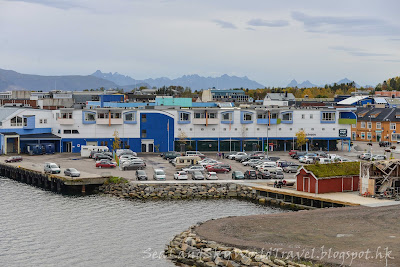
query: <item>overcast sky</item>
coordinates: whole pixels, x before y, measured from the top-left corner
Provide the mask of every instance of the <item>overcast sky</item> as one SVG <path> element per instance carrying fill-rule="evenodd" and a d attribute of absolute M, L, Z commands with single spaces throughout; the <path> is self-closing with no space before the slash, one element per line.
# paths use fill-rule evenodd
<path fill-rule="evenodd" d="M 23 73 L 46 75 L 90 74 L 99 69 L 104 72 L 117 72 L 139 79 L 162 77 L 176 78 L 186 74 L 196 74 L 215 77 L 224 74 L 248 77 L 267 86 L 285 86 L 294 78 L 299 82 L 307 80 L 317 84 L 330 83 L 346 77 L 362 85 L 369 84 L 374 85 L 390 77 L 400 75 L 400 1 L 395 0 L 359 1 L 314 1 L 220 0 L 160 0 L 84 0 L 0 0 L 0 68 L 13 70 Z"/>

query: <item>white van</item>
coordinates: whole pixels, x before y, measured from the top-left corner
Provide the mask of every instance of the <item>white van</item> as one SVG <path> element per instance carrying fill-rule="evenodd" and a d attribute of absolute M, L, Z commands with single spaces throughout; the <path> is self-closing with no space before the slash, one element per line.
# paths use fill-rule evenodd
<path fill-rule="evenodd" d="M 175 169 L 180 169 L 186 167 L 190 165 L 194 165 L 199 163 L 198 162 L 202 159 L 198 156 L 184 156 L 180 157 L 176 157 L 173 162 L 173 165 L 177 168 Z"/>
<path fill-rule="evenodd" d="M 101 153 L 102 152 L 109 152 L 109 148 L 106 146 L 92 146 L 90 145 L 88 146 L 84 145 L 86 146 L 81 146 L 81 157 L 90 157 L 91 152 L 94 151 Z"/>
<path fill-rule="evenodd" d="M 205 155 L 198 151 L 186 151 L 185 155 L 188 156 L 199 156 L 201 158 L 205 157 Z"/>
<path fill-rule="evenodd" d="M 46 162 L 44 165 L 44 172 L 47 173 L 55 174 L 59 174 L 61 171 L 59 167 L 56 163 Z"/>
<path fill-rule="evenodd" d="M 319 158 L 319 163 L 322 164 L 328 164 L 333 163 L 333 160 L 328 158 Z"/>
<path fill-rule="evenodd" d="M 272 166 L 265 166 L 259 169 L 261 170 L 258 171 L 262 172 L 267 171 L 271 173 L 272 172 L 281 172 L 284 170 L 280 167 Z"/>

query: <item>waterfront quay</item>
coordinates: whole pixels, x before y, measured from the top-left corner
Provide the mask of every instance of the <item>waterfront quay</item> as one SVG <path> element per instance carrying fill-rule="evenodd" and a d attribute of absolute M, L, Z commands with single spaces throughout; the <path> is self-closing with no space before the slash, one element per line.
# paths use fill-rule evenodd
<path fill-rule="evenodd" d="M 210 181 L 206 180 L 198 181 L 189 180 L 183 181 L 178 181 L 173 179 L 173 174 L 177 171 L 175 167 L 155 153 L 142 153 L 138 155 L 144 159 L 147 165 L 145 170 L 148 176 L 148 181 L 137 181 L 135 175 L 135 171 L 123 171 L 118 168 L 110 169 L 99 169 L 95 167 L 95 162 L 93 159 L 83 158 L 78 154 L 74 153 L 57 153 L 52 155 L 28 156 L 23 156 L 23 162 L 0 164 L 0 170 L 6 166 L 17 168 L 26 175 L 30 173 L 44 177 L 50 182 L 48 188 L 44 186 L 45 183 L 38 184 L 37 179 L 33 180 L 33 184 L 48 189 L 51 189 L 51 181 L 53 180 L 53 191 L 72 191 L 76 193 L 90 193 L 101 185 L 110 177 L 121 177 L 127 179 L 130 185 L 141 184 L 151 187 L 164 184 L 170 186 L 170 189 L 175 191 L 176 187 L 188 185 L 221 184 L 237 184 L 251 188 L 256 195 L 254 200 L 262 204 L 295 204 L 301 206 L 315 208 L 350 206 L 382 206 L 399 204 L 395 201 L 362 197 L 356 192 L 316 194 L 296 191 L 294 187 L 289 186 L 282 188 L 273 188 L 273 179 L 265 180 L 232 180 L 230 172 L 226 174 L 218 174 L 219 181 Z M 45 162 L 53 162 L 61 166 L 61 173 L 56 175 L 48 175 L 43 173 L 43 166 Z M 247 167 L 236 161 L 227 159 L 218 159 L 225 163 L 230 164 L 233 170 L 246 171 Z M 154 169 L 164 169 L 167 179 L 166 181 L 153 181 L 152 174 Z M 81 172 L 81 176 L 73 178 L 63 175 L 65 168 L 76 168 Z M 278 156 L 282 159 L 290 160 L 286 152 L 274 152 L 272 156 Z M 289 182 L 294 182 L 294 174 L 289 174 L 285 173 L 285 180 Z M 355 153 L 339 152 L 338 153 L 350 158 L 355 157 Z M 32 183 L 32 179 L 23 181 L 19 175 L 17 180 L 27 183 Z M 210 153 L 206 156 L 217 158 L 216 153 Z M 15 179 L 8 173 L 1 172 L 4 176 Z M 7 156 L 1 156 L 0 160 L 2 163 Z"/>

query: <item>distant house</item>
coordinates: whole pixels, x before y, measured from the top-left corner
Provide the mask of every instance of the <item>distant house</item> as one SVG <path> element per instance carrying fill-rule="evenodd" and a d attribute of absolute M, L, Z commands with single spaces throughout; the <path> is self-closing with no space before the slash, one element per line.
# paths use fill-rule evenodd
<path fill-rule="evenodd" d="M 207 90 L 203 90 L 202 95 L 202 102 L 210 102 L 214 101 L 223 102 L 247 102 L 249 101 L 249 97 L 245 93 L 245 91 L 239 89 L 231 90 L 213 89 L 209 89 Z"/>
<path fill-rule="evenodd" d="M 299 169 L 296 175 L 296 187 L 297 191 L 300 191 L 319 194 L 318 193 L 342 192 L 349 191 L 359 191 L 359 176 L 360 162 L 346 162 L 344 163 L 321 164 L 313 165 L 305 165 Z"/>
<path fill-rule="evenodd" d="M 286 106 L 293 105 L 295 102 L 295 98 L 293 94 L 285 92 L 286 93 L 267 93 L 267 94 L 264 99 L 263 104 L 265 106 L 270 106 L 274 105 L 279 106 Z"/>

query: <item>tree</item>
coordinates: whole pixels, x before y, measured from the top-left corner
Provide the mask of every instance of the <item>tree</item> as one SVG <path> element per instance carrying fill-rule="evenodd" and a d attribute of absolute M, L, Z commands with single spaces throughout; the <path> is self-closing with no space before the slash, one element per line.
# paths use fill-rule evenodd
<path fill-rule="evenodd" d="M 114 137 L 113 146 L 113 150 L 121 149 L 120 148 L 120 141 L 119 134 L 117 130 L 115 130 L 113 135 Z"/>
<path fill-rule="evenodd" d="M 180 131 L 178 135 L 179 142 L 181 147 L 184 146 L 186 146 L 187 141 L 188 137 L 186 133 L 184 131 Z"/>
<path fill-rule="evenodd" d="M 309 141 L 308 140 L 306 137 L 306 134 L 304 130 L 300 130 L 296 133 L 297 143 L 297 147 L 300 148 L 305 144 Z"/>

